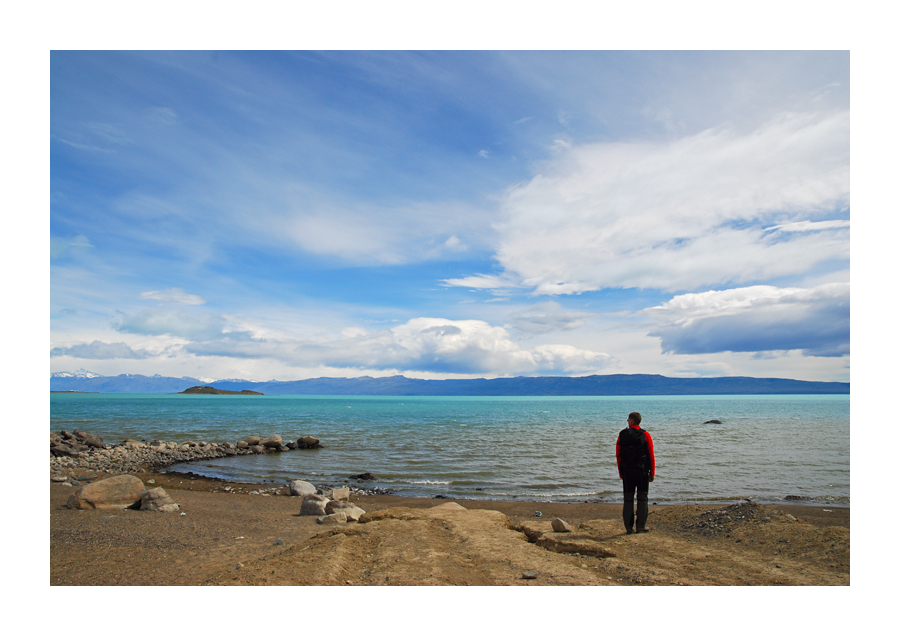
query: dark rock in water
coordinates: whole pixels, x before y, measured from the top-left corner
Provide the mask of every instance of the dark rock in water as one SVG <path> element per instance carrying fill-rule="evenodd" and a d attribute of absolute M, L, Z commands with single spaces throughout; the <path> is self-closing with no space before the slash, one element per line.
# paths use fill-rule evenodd
<path fill-rule="evenodd" d="M 448 497 L 444 495 L 440 494 L 438 494 L 434 496 L 434 499 L 447 499 Z"/>
<path fill-rule="evenodd" d="M 268 448 L 273 448 L 278 449 L 283 445 L 283 441 L 281 437 L 277 434 L 273 434 L 262 440 L 258 443 Z"/>
<path fill-rule="evenodd" d="M 379 478 L 376 474 L 369 472 L 349 476 L 350 479 L 364 480 L 368 480 L 375 481 L 379 479 Z"/>
<path fill-rule="evenodd" d="M 297 440 L 296 444 L 297 448 L 302 449 L 317 449 L 322 448 L 322 446 L 319 439 L 313 436 L 303 436 Z"/>
<path fill-rule="evenodd" d="M 783 498 L 787 501 L 795 501 L 807 500 L 811 499 L 807 496 L 788 495 Z"/>
<path fill-rule="evenodd" d="M 712 419 L 704 422 L 704 424 L 721 424 L 722 422 L 720 420 L 716 419 Z"/>

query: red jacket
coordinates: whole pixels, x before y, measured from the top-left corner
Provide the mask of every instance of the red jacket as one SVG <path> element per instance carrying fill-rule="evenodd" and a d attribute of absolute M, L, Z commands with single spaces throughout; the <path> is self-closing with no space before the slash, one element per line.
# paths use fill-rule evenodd
<path fill-rule="evenodd" d="M 644 431 L 649 453 L 651 466 L 650 471 L 650 477 L 655 479 L 655 456 L 653 442 L 649 432 Z M 620 444 L 617 438 L 616 449 L 616 454 L 617 466 L 619 470 L 619 476 L 622 477 L 620 462 Z M 629 428 L 640 429 L 640 425 L 629 425 Z"/>

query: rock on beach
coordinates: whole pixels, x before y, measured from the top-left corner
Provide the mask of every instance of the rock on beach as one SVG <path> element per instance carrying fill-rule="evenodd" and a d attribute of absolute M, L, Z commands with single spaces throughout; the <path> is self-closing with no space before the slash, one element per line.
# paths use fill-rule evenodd
<path fill-rule="evenodd" d="M 289 487 L 291 495 L 304 497 L 308 495 L 316 494 L 317 488 L 312 484 L 306 481 L 297 479 L 290 482 Z"/>
<path fill-rule="evenodd" d="M 301 516 L 322 516 L 327 514 L 326 506 L 329 501 L 326 497 L 315 494 L 305 495 L 301 504 L 300 513 Z"/>
<path fill-rule="evenodd" d="M 140 509 L 161 512 L 176 512 L 181 508 L 162 487 L 158 487 L 145 491 L 142 496 Z"/>
<path fill-rule="evenodd" d="M 121 475 L 97 481 L 81 487 L 69 496 L 67 508 L 84 510 L 95 509 L 122 509 L 134 506 L 141 502 L 144 491 L 144 483 L 139 479 L 131 475 Z"/>
<path fill-rule="evenodd" d="M 349 501 L 336 501 L 332 500 L 327 502 L 325 506 L 325 510 L 327 514 L 343 513 L 348 521 L 358 521 L 365 511 Z"/>

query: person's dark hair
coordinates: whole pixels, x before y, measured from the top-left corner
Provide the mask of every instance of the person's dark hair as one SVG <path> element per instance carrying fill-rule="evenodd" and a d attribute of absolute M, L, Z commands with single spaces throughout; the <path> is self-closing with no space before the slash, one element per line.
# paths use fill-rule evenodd
<path fill-rule="evenodd" d="M 640 425 L 642 418 L 639 412 L 633 412 L 629 414 L 628 418 L 629 420 L 633 420 L 635 424 Z"/>

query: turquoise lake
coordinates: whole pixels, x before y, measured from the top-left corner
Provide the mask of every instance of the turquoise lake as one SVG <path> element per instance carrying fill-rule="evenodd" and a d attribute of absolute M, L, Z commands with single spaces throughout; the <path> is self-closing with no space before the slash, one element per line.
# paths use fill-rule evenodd
<path fill-rule="evenodd" d="M 249 435 L 280 434 L 286 442 L 307 434 L 319 437 L 324 449 L 204 460 L 170 468 L 206 476 L 253 483 L 281 483 L 302 478 L 317 484 L 343 484 L 351 473 L 374 472 L 380 477 L 373 484 L 408 496 L 565 501 L 622 501 L 615 460 L 615 441 L 630 411 L 640 411 L 645 429 L 653 436 L 657 461 L 657 477 L 650 487 L 650 500 L 660 503 L 727 502 L 749 497 L 762 503 L 783 501 L 788 495 L 815 504 L 850 505 L 850 395 L 660 396 L 614 397 L 485 397 L 239 396 L 136 394 L 50 394 L 50 430 L 79 429 L 101 435 L 108 444 L 131 438 L 146 440 L 236 442 Z"/>

